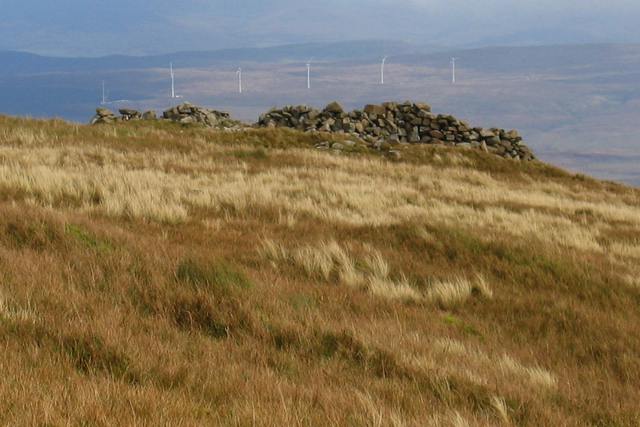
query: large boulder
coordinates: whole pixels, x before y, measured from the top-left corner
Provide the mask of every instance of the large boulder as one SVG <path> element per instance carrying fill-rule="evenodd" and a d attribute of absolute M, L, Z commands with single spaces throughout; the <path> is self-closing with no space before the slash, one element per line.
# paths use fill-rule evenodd
<path fill-rule="evenodd" d="M 104 124 L 110 124 L 114 123 L 118 121 L 118 119 L 114 113 L 108 109 L 100 107 L 96 109 L 96 115 L 91 119 L 90 123 L 91 125 Z"/>
<path fill-rule="evenodd" d="M 368 114 L 369 116 L 373 115 L 378 116 L 384 116 L 386 112 L 386 108 L 385 107 L 380 105 L 369 104 L 364 107 L 364 112 Z"/>
<path fill-rule="evenodd" d="M 145 120 L 157 120 L 157 115 L 155 111 L 154 110 L 150 110 L 145 112 L 142 114 L 142 119 Z"/>
<path fill-rule="evenodd" d="M 344 113 L 344 109 L 343 108 L 339 103 L 334 101 L 329 104 L 324 108 L 323 112 L 333 114 L 340 114 Z"/>

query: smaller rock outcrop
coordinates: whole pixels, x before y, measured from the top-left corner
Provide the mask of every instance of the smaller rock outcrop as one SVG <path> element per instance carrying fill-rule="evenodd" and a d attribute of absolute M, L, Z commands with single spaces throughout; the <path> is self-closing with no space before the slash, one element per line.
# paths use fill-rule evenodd
<path fill-rule="evenodd" d="M 225 128 L 238 128 L 243 126 L 241 122 L 232 119 L 229 113 L 205 108 L 193 105 L 189 103 L 184 103 L 163 112 L 161 119 L 184 124 L 198 124 L 206 127 Z M 136 110 L 123 108 L 119 109 L 120 117 L 116 116 L 113 112 L 105 108 L 98 108 L 95 115 L 91 121 L 91 124 L 109 124 L 121 121 L 148 120 L 159 120 L 156 112 L 152 110 L 142 113 Z"/>
<path fill-rule="evenodd" d="M 200 124 L 209 127 L 219 127 L 226 128 L 237 127 L 241 122 L 231 119 L 229 113 L 205 108 L 193 105 L 189 103 L 184 103 L 168 110 L 163 113 L 163 118 L 172 121 L 184 124 Z"/>

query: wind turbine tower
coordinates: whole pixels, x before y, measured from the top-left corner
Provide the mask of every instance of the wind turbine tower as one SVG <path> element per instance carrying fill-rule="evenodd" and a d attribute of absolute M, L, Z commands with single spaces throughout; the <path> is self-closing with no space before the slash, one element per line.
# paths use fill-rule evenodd
<path fill-rule="evenodd" d="M 238 68 L 237 73 L 239 89 L 239 93 L 242 94 L 243 90 L 242 83 L 242 68 Z"/>
<path fill-rule="evenodd" d="M 457 58 L 453 57 L 451 58 L 452 74 L 452 84 L 455 84 L 456 82 L 456 62 Z"/>
<path fill-rule="evenodd" d="M 384 85 L 384 69 L 386 62 L 386 61 L 388 57 L 386 56 L 384 57 L 383 57 L 381 65 L 381 85 Z"/>
<path fill-rule="evenodd" d="M 311 63 L 312 59 L 310 59 L 307 63 L 306 65 L 307 69 L 307 89 L 310 89 L 311 87 Z"/>
<path fill-rule="evenodd" d="M 101 105 L 106 105 L 107 101 L 106 102 L 106 97 L 105 82 L 103 79 L 102 84 L 102 98 Z"/>
<path fill-rule="evenodd" d="M 170 63 L 170 67 L 171 85 L 171 97 L 172 99 L 176 98 L 175 91 L 175 77 L 172 63 Z"/>

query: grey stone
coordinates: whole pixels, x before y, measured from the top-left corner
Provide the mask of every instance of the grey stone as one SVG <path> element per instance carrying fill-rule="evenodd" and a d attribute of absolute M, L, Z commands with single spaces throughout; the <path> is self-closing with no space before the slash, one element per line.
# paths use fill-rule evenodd
<path fill-rule="evenodd" d="M 441 140 L 444 139 L 444 135 L 441 131 L 437 130 L 433 130 L 429 133 L 432 138 Z"/>
<path fill-rule="evenodd" d="M 493 132 L 489 130 L 484 129 L 480 130 L 479 134 L 481 138 L 486 139 L 492 138 L 496 136 L 494 132 Z"/>
<path fill-rule="evenodd" d="M 157 119 L 157 115 L 155 111 L 151 110 L 149 111 L 147 111 L 142 114 L 142 119 L 145 120 L 155 120 Z"/>

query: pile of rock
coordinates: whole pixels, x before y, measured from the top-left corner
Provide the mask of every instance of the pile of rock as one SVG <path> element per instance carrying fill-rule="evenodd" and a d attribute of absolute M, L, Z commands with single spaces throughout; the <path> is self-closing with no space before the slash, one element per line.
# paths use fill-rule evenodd
<path fill-rule="evenodd" d="M 196 106 L 188 103 L 183 104 L 172 108 L 163 113 L 164 119 L 185 124 L 200 124 L 209 127 L 215 127 L 230 128 L 239 126 L 242 123 L 231 118 L 229 113 Z"/>
<path fill-rule="evenodd" d="M 105 108 L 96 108 L 96 115 L 92 118 L 91 123 L 92 125 L 99 124 L 110 124 L 114 123 L 120 119 L 113 113 L 109 110 Z"/>
<path fill-rule="evenodd" d="M 120 109 L 119 112 L 121 115 L 121 120 L 124 121 L 139 120 L 142 118 L 142 114 L 139 112 L 135 110 L 129 109 Z"/>
<path fill-rule="evenodd" d="M 231 119 L 229 113 L 199 107 L 188 103 L 184 103 L 163 112 L 161 119 L 176 122 L 183 124 L 199 124 L 207 127 L 228 128 L 236 128 L 242 126 L 241 122 Z M 95 117 L 91 120 L 91 124 L 109 124 L 121 121 L 148 120 L 159 120 L 155 111 L 147 111 L 143 113 L 132 109 L 119 109 L 120 116 L 119 117 L 109 110 L 105 108 L 97 108 Z"/>
<path fill-rule="evenodd" d="M 281 109 L 274 109 L 261 116 L 257 126 L 266 127 L 284 127 L 307 131 L 338 132 L 352 134 L 374 146 L 381 146 L 386 143 L 414 143 L 450 145 L 480 149 L 508 158 L 531 160 L 535 158 L 532 152 L 523 142 L 517 131 L 506 131 L 502 129 L 486 129 L 475 127 L 450 115 L 433 114 L 429 105 L 421 103 L 397 103 L 389 102 L 378 105 L 368 105 L 362 110 L 347 112 L 337 103 L 333 102 L 321 111 L 305 106 L 288 106 Z"/>

